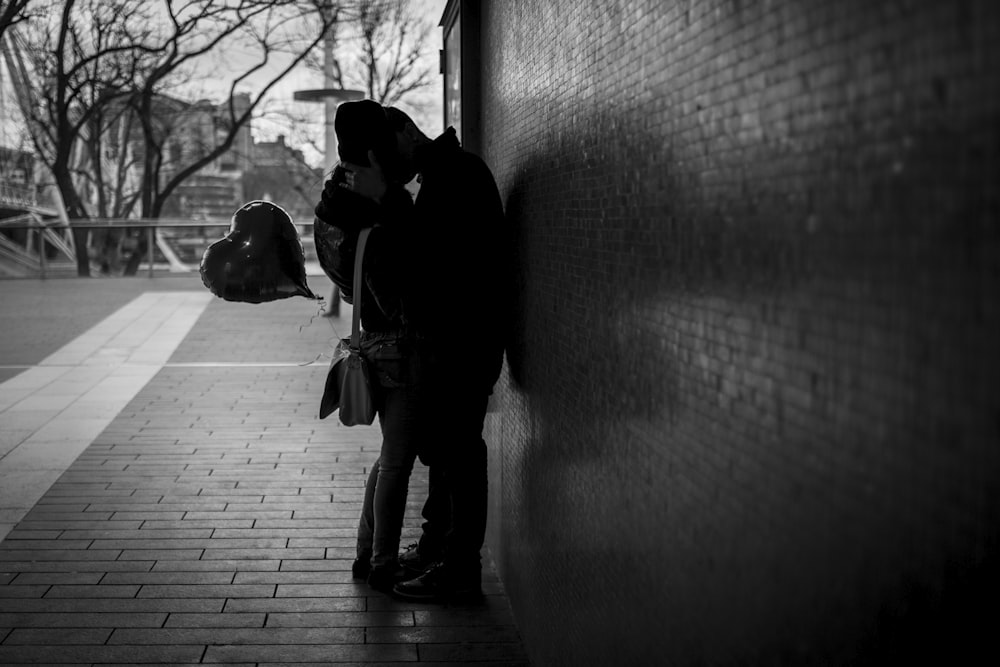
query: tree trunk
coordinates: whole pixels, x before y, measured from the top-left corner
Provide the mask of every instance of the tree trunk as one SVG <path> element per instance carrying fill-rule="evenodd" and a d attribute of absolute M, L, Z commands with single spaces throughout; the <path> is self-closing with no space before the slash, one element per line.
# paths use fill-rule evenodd
<path fill-rule="evenodd" d="M 82 227 L 73 226 L 74 220 L 86 220 L 88 217 L 80 202 L 68 170 L 58 169 L 53 169 L 57 187 L 64 203 L 67 217 L 70 224 L 74 245 L 78 277 L 90 277 L 90 263 L 88 247 L 89 235 L 89 229 Z"/>
<path fill-rule="evenodd" d="M 153 118 L 152 107 L 152 90 L 144 90 L 141 98 L 138 112 L 142 126 L 145 148 L 143 156 L 142 187 L 140 206 L 140 216 L 144 219 L 159 217 L 159 209 L 156 205 L 156 196 L 159 173 L 158 167 L 159 151 L 153 149 L 156 145 L 151 119 Z M 144 229 L 140 229 L 136 245 L 130 253 L 123 272 L 124 276 L 132 276 L 136 275 L 143 258 L 149 251 L 147 241 L 148 235 Z"/>
<path fill-rule="evenodd" d="M 85 228 L 75 227 L 71 227 L 74 243 L 78 277 L 90 277 L 90 265 L 89 254 L 87 246 L 89 239 L 89 230 Z"/>
<path fill-rule="evenodd" d="M 140 265 L 148 252 L 147 234 L 140 230 L 135 247 L 130 253 L 123 271 L 123 276 L 133 276 L 137 275 Z"/>

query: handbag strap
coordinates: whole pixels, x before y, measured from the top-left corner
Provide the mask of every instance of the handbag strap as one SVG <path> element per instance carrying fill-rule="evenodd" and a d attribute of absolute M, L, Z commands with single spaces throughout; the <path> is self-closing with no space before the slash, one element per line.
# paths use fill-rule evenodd
<path fill-rule="evenodd" d="M 356 350 L 360 348 L 360 324 L 361 302 L 363 289 L 362 278 L 362 271 L 363 257 L 368 237 L 372 228 L 368 227 L 361 230 L 357 243 L 354 269 L 353 286 L 353 300 L 352 329 L 350 347 Z"/>

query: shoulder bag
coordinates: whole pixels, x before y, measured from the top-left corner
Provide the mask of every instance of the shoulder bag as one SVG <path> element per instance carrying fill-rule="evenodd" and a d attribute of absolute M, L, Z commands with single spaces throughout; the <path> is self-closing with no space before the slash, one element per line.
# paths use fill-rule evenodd
<path fill-rule="evenodd" d="M 336 348 L 326 380 L 319 413 L 320 419 L 324 419 L 335 410 L 339 410 L 340 421 L 347 426 L 373 424 L 376 412 L 368 364 L 360 351 L 360 318 L 363 287 L 362 268 L 364 251 L 371 228 L 366 228 L 360 231 L 357 245 L 354 269 L 352 330 L 350 338 L 341 340 Z"/>

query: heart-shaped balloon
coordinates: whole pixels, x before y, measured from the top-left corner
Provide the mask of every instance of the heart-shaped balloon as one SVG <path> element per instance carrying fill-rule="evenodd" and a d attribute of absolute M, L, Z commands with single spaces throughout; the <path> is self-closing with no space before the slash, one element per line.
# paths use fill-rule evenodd
<path fill-rule="evenodd" d="M 312 299 L 318 298 L 307 286 L 302 243 L 289 215 L 280 207 L 269 201 L 256 200 L 246 204 L 235 212 L 228 235 L 207 247 L 200 264 L 202 281 L 211 292 L 224 300 L 251 303 L 261 303 L 300 295 Z"/>

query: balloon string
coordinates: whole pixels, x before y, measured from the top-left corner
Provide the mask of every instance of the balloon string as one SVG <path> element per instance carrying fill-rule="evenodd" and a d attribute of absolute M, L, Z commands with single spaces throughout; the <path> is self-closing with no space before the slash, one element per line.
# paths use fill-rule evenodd
<path fill-rule="evenodd" d="M 336 348 L 337 343 L 341 338 L 331 318 L 325 318 L 329 323 L 335 336 L 329 340 L 331 351 L 330 353 L 324 352 L 319 353 L 316 357 L 309 361 L 299 363 L 298 366 L 308 366 L 316 363 L 325 357 L 332 357 L 332 350 Z M 318 297 L 318 307 L 317 312 L 310 317 L 308 322 L 299 326 L 299 334 L 305 328 L 312 325 L 316 318 L 322 316 L 325 310 L 325 299 L 322 297 Z"/>
<path fill-rule="evenodd" d="M 322 297 L 318 297 L 318 303 L 317 312 L 310 317 L 308 322 L 299 326 L 299 333 L 301 334 L 304 328 L 312 325 L 316 318 L 320 316 L 324 312 L 325 308 L 325 301 Z"/>

